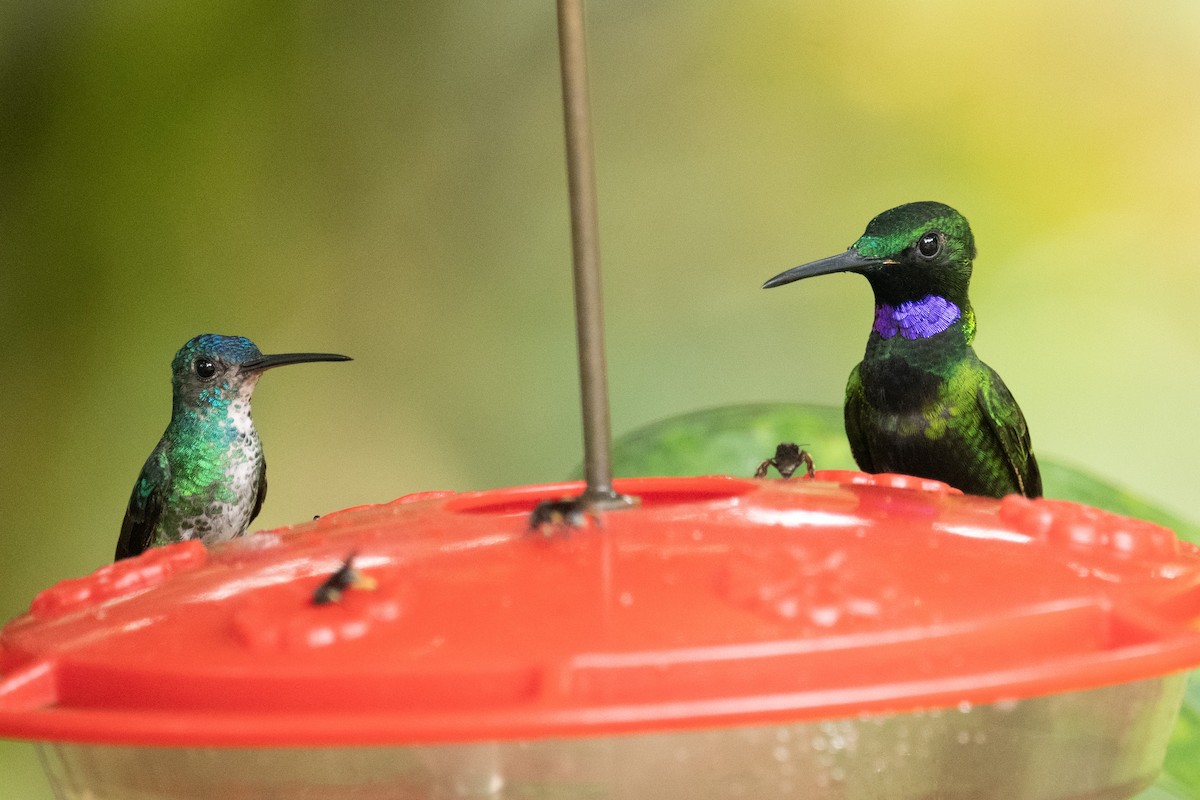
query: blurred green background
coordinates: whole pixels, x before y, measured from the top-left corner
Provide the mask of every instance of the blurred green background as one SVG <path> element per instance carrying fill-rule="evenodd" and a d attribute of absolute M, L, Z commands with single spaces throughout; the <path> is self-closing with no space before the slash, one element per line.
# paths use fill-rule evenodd
<path fill-rule="evenodd" d="M 323 350 L 352 354 L 354 363 L 280 369 L 260 383 L 254 411 L 271 462 L 271 494 L 256 527 L 274 527 L 341 507 L 428 489 L 473 489 L 561 478 L 580 460 L 565 179 L 554 10 L 552 2 L 344 4 L 227 0 L 189 4 L 24 1 L 0 6 L 0 452 L 5 518 L 0 535 L 0 619 L 20 613 L 39 589 L 109 562 L 132 481 L 169 418 L 169 358 L 196 332 L 249 335 L 264 351 Z M 845 249 L 875 213 L 902 202 L 936 198 L 970 218 L 980 247 L 973 287 L 981 355 L 1004 376 L 1029 418 L 1037 451 L 1083 465 L 1192 518 L 1200 437 L 1191 415 L 1200 386 L 1200 335 L 1195 318 L 1200 275 L 1191 261 L 1200 229 L 1200 4 L 1182 1 L 1150 4 L 889 2 L 834 3 L 752 0 L 736 3 L 591 1 L 588 12 L 614 432 L 666 416 L 720 404 L 778 399 L 840 404 L 845 378 L 862 351 L 871 316 L 868 284 L 851 275 L 763 293 L 760 282 L 786 267 Z M 29 745 L 0 744 L 6 798 L 50 797 Z"/>

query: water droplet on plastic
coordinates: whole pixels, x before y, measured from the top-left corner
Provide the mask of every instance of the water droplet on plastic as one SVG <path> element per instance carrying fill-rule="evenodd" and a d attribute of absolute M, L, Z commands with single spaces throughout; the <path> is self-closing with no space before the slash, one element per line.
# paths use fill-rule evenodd
<path fill-rule="evenodd" d="M 799 609 L 799 604 L 797 598 L 784 598 L 776 604 L 775 609 L 776 613 L 781 617 L 785 619 L 793 619 L 798 615 Z"/>
<path fill-rule="evenodd" d="M 839 610 L 832 606 L 816 607 L 810 611 L 810 616 L 813 622 L 819 626 L 824 627 L 831 627 L 836 623 L 840 614 Z"/>
<path fill-rule="evenodd" d="M 880 616 L 881 608 L 878 602 L 874 600 L 866 598 L 851 599 L 847 604 L 848 611 L 856 616 L 872 618 Z"/>

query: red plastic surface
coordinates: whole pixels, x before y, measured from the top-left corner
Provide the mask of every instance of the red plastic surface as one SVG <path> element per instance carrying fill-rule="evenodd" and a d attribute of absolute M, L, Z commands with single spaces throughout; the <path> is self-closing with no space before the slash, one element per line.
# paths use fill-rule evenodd
<path fill-rule="evenodd" d="M 527 530 L 527 516 L 538 501 L 578 494 L 578 483 L 468 493 L 434 493 L 336 512 L 308 524 L 257 534 L 207 550 L 193 542 L 162 548 L 48 589 L 0 632 L 0 736 L 101 742 L 191 745 L 347 745 L 586 735 L 798 720 L 1015 699 L 1149 678 L 1200 665 L 1200 552 L 1163 528 L 1066 502 L 966 497 L 944 485 L 903 476 L 819 473 L 817 480 L 762 481 L 719 478 L 618 480 L 617 490 L 642 497 L 641 508 L 607 514 L 571 532 L 548 536 Z M 350 553 L 377 589 L 350 589 L 335 604 L 313 605 L 313 591 Z"/>

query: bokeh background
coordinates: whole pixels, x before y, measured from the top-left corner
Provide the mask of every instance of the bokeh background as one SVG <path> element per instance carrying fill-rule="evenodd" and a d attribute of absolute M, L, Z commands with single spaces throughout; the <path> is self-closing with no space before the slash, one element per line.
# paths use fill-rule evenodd
<path fill-rule="evenodd" d="M 428 489 L 474 489 L 558 479 L 573 471 L 580 454 L 565 177 L 554 8 L 547 2 L 360 4 L 226 0 L 187 4 L 11 1 L 0 6 L 0 482 L 0 620 L 22 612 L 39 589 L 109 562 L 132 481 L 169 418 L 169 360 L 182 342 L 200 331 L 248 335 L 266 351 L 319 350 L 350 353 L 354 363 L 298 366 L 269 373 L 256 392 L 255 414 L 270 460 L 271 494 L 256 527 L 275 527 L 341 507 Z M 1025 410 L 1038 452 L 1085 466 L 1193 518 L 1200 440 L 1194 413 L 1200 380 L 1196 252 L 1200 222 L 1200 6 L 1189 0 L 1144 4 L 744 0 L 740 3 L 592 0 L 588 12 L 614 432 L 670 415 L 728 403 L 785 399 L 838 404 L 871 322 L 868 284 L 844 275 L 763 293 L 760 282 L 787 267 L 845 249 L 875 213 L 902 202 L 935 198 L 957 207 L 971 220 L 980 249 L 973 286 L 981 355 L 1003 375 Z M 30 745 L 0 743 L 0 774 L 5 798 L 50 798 Z"/>

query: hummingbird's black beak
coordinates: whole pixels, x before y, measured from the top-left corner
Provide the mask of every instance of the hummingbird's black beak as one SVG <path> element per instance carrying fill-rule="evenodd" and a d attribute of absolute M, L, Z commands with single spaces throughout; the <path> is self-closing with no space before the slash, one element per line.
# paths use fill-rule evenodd
<path fill-rule="evenodd" d="M 763 284 L 763 288 L 772 288 L 810 277 L 842 272 L 860 272 L 868 268 L 883 265 L 882 260 L 861 256 L 856 249 L 851 248 L 839 254 L 792 268 L 770 279 Z"/>
<path fill-rule="evenodd" d="M 288 353 L 285 354 L 264 355 L 243 363 L 239 369 L 243 372 L 259 372 L 275 367 L 300 363 L 324 361 L 351 361 L 350 357 L 338 354 L 314 353 Z"/>

